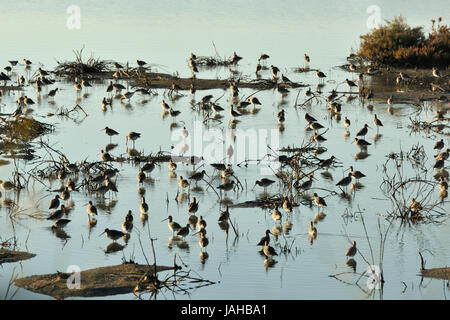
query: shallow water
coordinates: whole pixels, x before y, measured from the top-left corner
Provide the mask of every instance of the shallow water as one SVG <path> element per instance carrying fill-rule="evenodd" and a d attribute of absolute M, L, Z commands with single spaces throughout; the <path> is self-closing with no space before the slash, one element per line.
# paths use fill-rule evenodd
<path fill-rule="evenodd" d="M 363 189 L 358 191 L 350 203 L 337 196 L 327 197 L 326 218 L 317 225 L 318 237 L 311 246 L 307 236 L 308 224 L 318 210 L 301 205 L 288 217 L 292 225 L 290 233 L 278 238 L 279 245 L 294 243 L 292 254 L 279 254 L 275 267 L 265 270 L 262 257 L 255 245 L 265 231 L 274 227 L 270 212 L 255 208 L 237 208 L 229 211 L 241 235 L 236 241 L 231 228 L 228 238 L 215 222 L 220 210 L 215 193 L 202 182 L 203 192 L 190 192 L 201 202 L 197 216 L 202 215 L 208 223 L 209 257 L 204 264 L 200 263 L 198 237 L 187 236 L 188 250 L 168 246 L 171 233 L 163 219 L 170 215 L 182 225 L 187 219 L 187 201 L 178 204 L 174 199 L 177 193 L 177 180 L 169 178 L 167 163 L 163 163 L 151 173 L 152 183 L 146 184 L 146 201 L 150 204 L 149 224 L 159 265 L 172 265 L 175 251 L 194 273 L 217 283 L 191 292 L 190 296 L 176 295 L 175 299 L 357 299 L 380 298 L 380 290 L 368 296 L 360 288 L 337 281 L 328 275 L 352 271 L 346 264 L 345 250 L 349 247 L 348 234 L 365 256 L 370 258 L 370 250 L 360 219 L 346 219 L 342 213 L 363 210 L 371 244 L 377 263 L 379 246 L 378 218 L 384 230 L 388 224 L 379 216 L 391 208 L 388 200 L 380 200 L 381 166 L 390 152 L 407 151 L 414 145 L 423 145 L 430 159 L 437 136 L 428 137 L 423 133 L 410 133 L 408 116 L 416 110 L 413 106 L 396 103 L 393 114 L 388 114 L 386 102 L 375 102 L 373 111 L 368 111 L 357 99 L 343 104 L 342 115 L 351 119 L 351 138 L 345 138 L 343 124 L 330 119 L 323 103 L 314 102 L 303 109 L 293 109 L 298 89 L 293 89 L 282 101 L 279 94 L 270 90 L 256 93 L 263 104 L 259 113 L 243 117 L 238 129 L 277 130 L 276 115 L 282 108 L 286 110 L 285 131 L 279 134 L 279 146 L 299 145 L 311 135 L 304 131 L 304 113 L 309 113 L 329 128 L 324 145 L 329 150 L 320 157 L 336 156 L 344 167 L 330 170 L 335 180 L 330 181 L 317 174 L 314 187 L 338 191 L 335 185 L 349 165 L 366 174 Z M 357 48 L 359 35 L 368 32 L 366 24 L 368 2 L 352 1 L 345 4 L 288 1 L 278 6 L 270 2 L 252 1 L 245 4 L 229 1 L 223 8 L 205 0 L 176 3 L 137 1 L 132 7 L 117 1 L 77 2 L 81 10 L 81 30 L 68 30 L 66 9 L 72 3 L 44 1 L 37 4 L 20 1 L 2 5 L 0 21 L 15 32 L 4 34 L 0 59 L 6 65 L 8 60 L 28 58 L 33 61 L 32 75 L 40 62 L 48 69 L 55 67 L 55 60 L 73 60 L 72 50 L 86 46 L 85 54 L 126 63 L 141 59 L 148 61 L 154 70 L 191 76 L 187 61 L 191 52 L 204 56 L 214 54 L 213 41 L 221 55 L 229 57 L 235 51 L 245 58 L 238 64 L 243 76 L 253 78 L 257 58 L 263 51 L 271 56 L 267 63 L 277 65 L 291 80 L 316 86 L 316 75 L 294 73 L 291 69 L 303 65 L 303 52 L 311 55 L 311 68 L 319 68 L 326 73 L 328 82 L 322 90 L 325 94 L 335 88 L 344 89 L 343 80 L 354 76 L 333 67 L 345 63 L 351 48 Z M 147 231 L 139 221 L 139 206 L 137 168 L 128 164 L 114 164 L 119 169 L 117 203 L 108 213 L 100 209 L 97 227 L 88 230 L 85 204 L 91 199 L 99 200 L 82 192 L 70 194 L 76 205 L 69 217 L 72 221 L 64 230 L 72 237 L 66 242 L 53 236 L 48 221 L 24 217 L 12 225 L 5 207 L 0 209 L 0 237 L 4 240 L 17 235 L 19 248 L 37 254 L 34 258 L 18 263 L 3 264 L 0 274 L 0 297 L 4 296 L 10 278 L 14 275 L 24 276 L 65 271 L 71 265 L 77 265 L 82 270 L 121 263 L 123 257 L 145 263 L 138 239 L 139 233 L 145 246 L 145 255 L 152 261 Z M 165 90 L 155 90 L 159 94 L 144 102 L 137 93 L 126 108 L 114 99 L 113 108 L 105 113 L 100 110 L 100 102 L 105 95 L 106 82 L 90 88 L 88 97 L 78 101 L 89 116 L 78 115 L 79 123 L 67 119 L 42 117 L 62 106 L 72 108 L 77 97 L 72 84 L 60 81 L 53 86 L 60 88 L 53 105 L 43 93 L 34 113 L 38 120 L 56 125 L 55 133 L 44 137 L 72 161 L 86 159 L 93 162 L 100 159 L 99 152 L 110 140 L 100 129 L 109 126 L 121 134 L 112 141 L 119 144 L 111 153 L 115 156 L 126 154 L 125 135 L 132 130 L 143 134 L 136 142 L 136 148 L 146 153 L 169 149 L 180 141 L 172 139 L 170 116 L 162 120 L 160 104 Z M 449 223 L 417 225 L 405 228 L 395 221 L 390 230 L 384 253 L 384 299 L 444 299 L 446 291 L 441 280 L 422 280 L 417 274 L 420 268 L 419 250 L 426 250 L 427 267 L 441 267 L 449 264 Z M 446 2 L 438 1 L 424 5 L 419 1 L 411 1 L 408 6 L 383 1 L 378 3 L 383 20 L 403 13 L 410 24 L 429 26 L 429 19 L 439 16 Z M 353 160 L 358 148 L 351 142 L 357 130 L 367 122 L 370 126 L 375 112 L 383 122 L 382 137 L 369 148 L 370 156 L 363 160 Z M 133 210 L 135 222 L 130 241 L 122 253 L 105 254 L 104 250 L 110 241 L 99 234 L 106 228 L 119 229 L 128 209 Z M 235 203 L 252 200 L 264 190 L 258 187 L 252 189 L 255 180 L 261 177 L 260 168 L 250 163 L 248 167 L 234 167 L 236 174 L 247 188 L 239 193 L 228 192 L 228 197 Z M 52 196 L 37 183 L 20 193 L 20 206 L 30 212 L 45 211 Z M 191 96 L 187 93 L 185 97 L 169 103 L 182 112 L 178 118 L 192 134 L 196 121 L 204 119 L 190 108 Z M 229 104 L 230 92 L 221 90 L 204 90 L 195 94 L 196 101 L 207 94 L 214 94 L 223 108 Z M 18 92 L 2 97 L 2 113 L 14 112 Z M 218 77 L 229 78 L 229 69 L 201 71 L 198 78 Z M 50 298 L 20 289 L 13 299 L 46 299 Z M 10 179 L 11 166 L 1 166 L 1 179 Z M 364 272 L 367 264 L 357 255 L 357 272 Z M 178 165 L 177 175 L 187 176 L 192 169 Z M 436 105 L 419 115 L 424 119 L 431 119 Z M 24 94 L 38 100 L 33 87 L 27 87 Z M 222 128 L 226 129 L 231 116 L 225 111 Z M 349 282 L 356 282 L 357 276 L 350 274 L 342 277 Z M 279 192 L 277 183 L 268 188 L 270 195 Z M 112 298 L 135 299 L 132 293 Z M 372 142 L 375 132 L 373 128 L 365 139 Z M 173 299 L 172 293 L 166 292 L 159 299 Z M 241 88 L 241 95 L 248 96 L 253 91 Z M 301 89 L 299 103 L 305 100 L 305 89 Z M 20 163 L 20 168 L 31 169 L 32 165 Z M 406 164 L 405 171 L 413 176 L 413 170 Z M 205 164 L 206 173 L 212 174 L 211 166 Z M 17 74 L 23 73 L 22 67 L 17 66 Z M 365 278 L 359 284 L 365 289 Z M 448 212 L 448 202 L 443 206 Z"/>

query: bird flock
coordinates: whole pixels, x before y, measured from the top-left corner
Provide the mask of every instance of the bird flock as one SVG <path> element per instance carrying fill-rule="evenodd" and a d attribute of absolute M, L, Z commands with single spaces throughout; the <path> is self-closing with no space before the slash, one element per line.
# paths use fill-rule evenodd
<path fill-rule="evenodd" d="M 181 175 L 183 169 L 172 159 L 168 159 L 167 170 L 171 173 L 180 172 L 178 179 L 178 193 L 190 190 L 193 184 L 207 184 L 206 178 L 219 171 L 221 184 L 213 186 L 220 194 L 236 190 L 240 184 L 235 177 L 232 165 L 223 163 L 212 163 L 210 174 L 205 169 Z M 207 222 L 202 215 L 196 215 L 201 205 L 195 196 L 188 201 L 186 221 L 181 223 L 175 222 L 172 214 L 166 218 L 171 235 L 184 242 L 190 234 L 198 235 L 202 261 L 207 258 L 206 249 L 209 243 L 207 235 Z M 67 166 L 60 171 L 58 177 L 65 184 L 51 200 L 48 207 L 49 213 L 47 220 L 53 221 L 52 229 L 64 229 L 72 220 L 65 218 L 70 210 L 71 193 L 79 190 L 73 179 L 78 167 L 74 164 L 75 168 Z M 112 168 L 103 170 L 100 175 L 89 179 L 93 192 L 101 197 L 105 197 L 106 193 L 118 193 L 116 181 L 111 180 L 120 172 L 114 165 L 116 158 L 106 150 L 101 148 L 99 161 L 109 164 Z M 251 113 L 264 104 L 255 94 L 242 101 L 239 100 L 239 81 L 230 81 L 230 99 L 237 99 L 237 103 L 229 105 L 231 118 L 228 127 L 234 129 L 242 119 L 248 106 L 252 105 Z M 138 185 L 140 219 L 145 225 L 152 207 L 146 202 L 144 185 L 157 165 L 151 158 L 140 164 L 136 177 Z M 279 93 L 283 95 L 289 92 L 288 88 L 293 82 L 274 65 L 266 66 L 269 55 L 262 54 L 258 59 L 255 73 L 258 78 L 263 70 L 268 69 Z M 150 89 L 140 88 L 129 92 L 126 87 L 117 81 L 124 66 L 114 62 L 116 71 L 113 75 L 116 81 L 110 81 L 105 90 L 106 94 L 116 93 L 121 101 L 125 100 L 130 101 L 136 93 L 143 95 L 150 95 Z M 127 242 L 133 229 L 133 211 L 129 208 L 124 217 L 121 231 L 113 227 L 105 229 L 100 235 L 104 234 L 114 242 L 122 238 Z M 325 135 L 327 128 L 311 115 L 305 112 L 306 130 L 314 131 L 311 140 L 318 146 L 328 143 Z M 335 184 L 344 194 L 348 188 L 353 182 L 357 183 L 367 176 L 348 163 L 345 176 Z M 265 263 L 272 264 L 276 262 L 272 259 L 279 254 L 270 244 L 273 233 L 267 229 L 264 235 L 257 244 L 266 258 Z M 34 85 L 36 93 L 40 96 L 43 92 L 43 87 L 54 85 L 55 80 L 50 79 L 52 73 L 39 67 L 36 71 Z M 375 130 L 366 123 L 357 130 L 353 142 L 360 149 L 362 157 L 372 144 L 365 139 L 370 130 Z M 443 169 L 449 157 L 449 147 L 442 139 L 433 146 L 439 153 L 435 155 L 434 169 Z M 283 196 L 281 206 L 284 212 L 280 211 L 278 204 L 274 206 L 271 216 L 276 224 L 281 224 L 283 215 L 293 213 L 293 200 Z M 333 118 L 342 113 L 342 104 L 339 100 L 337 91 L 333 90 L 326 98 L 328 111 Z M 213 95 L 205 95 L 199 102 L 203 110 L 216 114 L 223 113 L 226 109 L 213 100 Z M 36 103 L 29 96 L 21 95 L 17 100 L 18 107 L 11 116 L 18 117 L 27 115 L 29 108 Z M 91 199 L 86 203 L 89 228 L 95 227 L 99 218 L 99 210 Z M 323 219 L 326 215 L 323 211 L 327 206 L 326 199 L 315 192 L 312 195 L 314 205 L 319 208 L 314 221 Z M 228 230 L 228 225 L 232 222 L 230 218 L 230 208 L 227 206 L 217 214 L 217 222 L 221 228 Z M 195 95 L 195 74 L 199 73 L 196 55 L 192 53 L 189 58 L 189 66 L 193 75 L 193 81 L 189 88 L 190 94 Z M 92 85 L 87 78 L 75 77 L 73 85 L 76 95 L 83 91 L 87 91 Z M 167 100 L 161 99 L 161 108 L 174 120 L 187 111 L 174 109 Z M 138 142 L 145 137 L 142 133 L 131 131 L 126 134 L 125 146 L 131 144 L 134 151 Z M 310 190 L 314 184 L 314 173 L 308 175 L 304 181 L 295 181 L 295 187 L 304 190 Z M 277 181 L 267 178 L 255 180 L 253 188 L 258 187 L 264 188 L 264 193 Z M 101 126 L 97 129 L 104 132 L 111 143 L 117 136 L 125 135 L 107 126 Z M 0 81 L 12 81 L 10 76 L 19 61 L 9 61 L 10 65 L 4 69 L 8 74 L 0 73 Z M 364 76 L 360 74 L 357 82 L 345 78 L 345 83 L 351 91 L 356 87 L 360 92 Z M 311 220 L 306 233 L 312 241 L 318 237 L 319 231 Z M 320 160 L 319 168 L 327 170 L 336 162 L 335 156 Z M 345 137 L 351 135 L 352 119 L 346 114 L 343 123 Z M 423 208 L 416 199 L 411 199 L 411 215 L 419 215 Z M 375 113 L 372 121 L 378 135 L 383 126 L 382 120 Z M 103 112 L 112 107 L 112 99 L 105 96 L 100 103 Z M 323 86 L 328 75 L 317 69 L 315 73 L 319 84 Z M 357 251 L 355 240 L 345 253 L 345 257 L 354 257 Z M 439 180 L 439 190 L 447 193 L 448 185 L 445 177 L 441 176 Z M 410 80 L 409 76 L 401 72 L 395 81 L 396 85 Z M 286 120 L 285 109 L 277 112 L 277 122 L 281 124 Z M 1 181 L 1 187 L 5 190 L 15 187 L 8 181 Z M 52 100 L 58 92 L 58 87 L 48 91 L 47 96 Z M 22 74 L 17 79 L 17 85 L 26 86 L 26 80 Z M 235 66 L 242 58 L 234 52 L 231 60 Z M 318 97 L 309 86 L 305 93 L 306 97 Z M 304 66 L 309 68 L 311 58 L 305 53 L 304 58 Z M 145 68 L 147 62 L 140 60 L 136 60 L 137 68 Z M 233 156 L 234 151 L 230 144 L 226 152 L 228 159 Z M 29 70 L 32 65 L 31 61 L 23 59 L 25 70 Z M 184 126 L 180 133 L 185 138 L 189 137 L 189 132 Z M 433 68 L 432 75 L 437 78 L 441 77 L 439 70 Z M 172 84 L 171 91 L 182 90 L 178 85 Z M 391 96 L 386 102 L 390 107 L 394 102 Z M 369 99 L 373 98 L 373 93 L 369 92 L 365 98 Z M 356 68 L 352 63 L 349 69 L 355 72 Z M 372 75 L 374 71 L 369 69 L 365 74 Z"/>

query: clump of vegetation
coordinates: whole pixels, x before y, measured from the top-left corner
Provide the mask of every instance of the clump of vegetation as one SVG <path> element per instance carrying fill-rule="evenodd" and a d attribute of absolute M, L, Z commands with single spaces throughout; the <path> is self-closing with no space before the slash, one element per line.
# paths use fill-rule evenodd
<path fill-rule="evenodd" d="M 447 67 L 450 62 L 450 27 L 442 23 L 442 18 L 439 18 L 437 25 L 435 20 L 432 20 L 432 31 L 426 36 L 423 31 L 423 27 L 412 27 L 408 25 L 403 17 L 399 16 L 391 20 L 386 20 L 386 24 L 380 26 L 369 33 L 361 36 L 361 40 L 360 48 L 356 55 L 364 60 L 368 61 L 375 65 L 385 65 L 403 67 Z"/>
<path fill-rule="evenodd" d="M 19 117 L 12 120 L 4 120 L 0 125 L 0 134 L 4 135 L 11 140 L 16 141 L 24 142 L 28 142 L 44 134 L 49 133 L 53 130 L 53 126 L 45 123 L 40 122 L 31 117 Z"/>
<path fill-rule="evenodd" d="M 82 56 L 83 48 L 79 50 L 74 50 L 75 57 L 75 61 L 69 61 L 61 62 L 57 61 L 58 65 L 54 71 L 56 75 L 61 76 L 69 76 L 73 77 L 78 76 L 84 74 L 93 74 L 112 71 L 110 67 L 111 63 L 110 61 L 102 60 L 98 58 L 94 58 L 92 55 L 87 61 L 83 61 Z"/>

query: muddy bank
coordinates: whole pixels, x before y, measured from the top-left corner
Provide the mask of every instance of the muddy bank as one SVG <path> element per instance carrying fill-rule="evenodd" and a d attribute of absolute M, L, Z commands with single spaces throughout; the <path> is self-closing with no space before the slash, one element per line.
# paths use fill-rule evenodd
<path fill-rule="evenodd" d="M 436 278 L 441 279 L 450 280 L 450 267 L 446 267 L 442 268 L 437 268 L 427 269 L 421 270 L 421 275 L 425 277 Z"/>
<path fill-rule="evenodd" d="M 26 252 L 14 251 L 10 250 L 0 249 L 0 265 L 4 263 L 13 262 L 15 262 L 29 259 L 35 256 L 35 254 L 30 253 Z"/>
<path fill-rule="evenodd" d="M 448 71 L 441 70 L 441 76 L 438 78 L 433 76 L 432 69 L 404 68 L 384 67 L 386 68 L 372 68 L 364 66 L 353 65 L 354 70 L 350 70 L 350 64 L 339 66 L 340 69 L 353 73 L 349 75 L 349 79 L 356 81 L 358 74 L 363 74 L 363 78 L 362 87 L 366 90 L 372 90 L 374 100 L 387 100 L 391 95 L 395 103 L 417 103 L 421 101 L 435 101 L 442 100 L 442 102 L 450 101 L 450 80 Z M 401 73 L 405 75 L 397 84 L 397 79 Z"/>
<path fill-rule="evenodd" d="M 192 84 L 196 90 L 221 89 L 228 89 L 230 85 L 231 80 L 225 79 L 204 79 L 196 77 L 182 78 L 171 75 L 170 74 L 141 71 L 134 69 L 129 71 L 123 71 L 118 74 L 115 72 L 106 72 L 86 74 L 83 78 L 91 79 L 95 84 L 95 81 L 114 80 L 127 80 L 131 81 L 132 86 L 141 87 L 148 89 L 173 89 L 175 85 L 175 91 L 181 90 L 183 91 L 190 90 Z M 239 88 L 249 88 L 257 90 L 262 90 L 273 89 L 280 85 L 289 88 L 294 88 L 305 87 L 309 85 L 294 82 L 281 84 L 268 79 L 262 79 L 242 80 L 239 81 Z"/>
<path fill-rule="evenodd" d="M 79 276 L 80 282 L 80 289 L 69 289 L 67 285 L 68 279 L 70 283 L 72 274 L 58 272 L 53 274 L 37 275 L 21 278 L 15 281 L 16 286 L 38 293 L 47 295 L 59 299 L 63 299 L 69 297 L 95 297 L 125 294 L 132 292 L 142 277 L 147 273 L 153 274 L 154 267 L 152 266 L 128 263 L 114 266 L 103 267 L 81 271 Z M 156 272 L 175 269 L 174 267 L 162 266 L 156 266 Z"/>

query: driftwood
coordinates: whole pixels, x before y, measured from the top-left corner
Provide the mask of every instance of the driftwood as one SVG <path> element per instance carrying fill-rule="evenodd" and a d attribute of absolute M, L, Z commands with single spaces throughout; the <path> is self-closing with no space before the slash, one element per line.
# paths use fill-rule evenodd
<path fill-rule="evenodd" d="M 71 278 L 72 274 L 58 272 L 53 274 L 37 275 L 22 278 L 15 280 L 15 285 L 37 293 L 48 295 L 58 299 L 63 299 L 69 297 L 96 297 L 132 293 L 140 279 L 146 274 L 153 274 L 154 270 L 154 266 L 129 263 L 119 265 L 103 267 L 81 271 L 79 275 L 80 283 L 80 289 L 69 289 L 67 284 L 68 280 L 71 284 Z M 174 267 L 162 266 L 156 266 L 156 272 L 170 270 L 174 270 Z"/>
<path fill-rule="evenodd" d="M 440 279 L 449 280 L 450 282 L 450 267 L 436 268 L 426 269 L 425 267 L 425 263 L 422 255 L 420 251 L 419 254 L 421 261 L 421 274 L 423 277 L 427 277 Z"/>
<path fill-rule="evenodd" d="M 29 259 L 35 256 L 35 254 L 30 253 L 26 252 L 14 251 L 2 249 L 0 249 L 0 266 L 2 263 L 15 262 L 28 259 Z"/>

